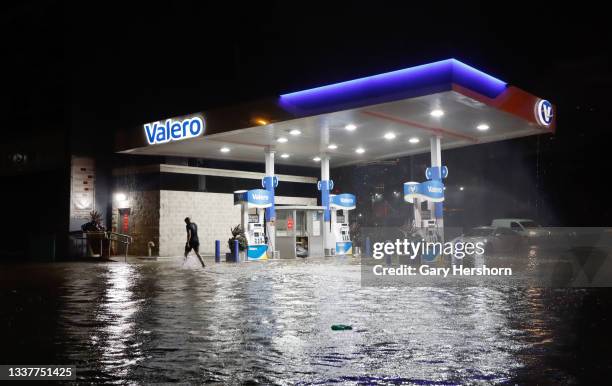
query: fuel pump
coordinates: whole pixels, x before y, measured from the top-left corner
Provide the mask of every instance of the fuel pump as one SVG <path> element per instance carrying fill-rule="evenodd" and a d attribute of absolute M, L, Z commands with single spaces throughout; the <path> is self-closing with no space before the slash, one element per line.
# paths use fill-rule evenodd
<path fill-rule="evenodd" d="M 439 217 L 430 211 L 422 212 L 422 202 L 441 203 L 444 201 L 444 185 L 439 176 L 433 179 L 429 167 L 426 172 L 426 176 L 429 180 L 422 183 L 414 182 L 408 182 L 404 183 L 404 200 L 412 204 L 414 213 L 413 219 L 413 227 L 416 235 L 424 241 L 430 243 L 439 242 L 443 242 L 444 238 L 443 228 L 441 228 L 441 221 L 437 221 Z M 422 254 L 423 261 L 432 262 L 438 258 L 439 254 L 435 251 L 431 251 Z M 444 167 L 443 175 L 445 178 L 448 172 Z"/>
<path fill-rule="evenodd" d="M 272 206 L 270 193 L 266 190 L 260 189 L 235 192 L 235 204 L 241 204 L 241 225 L 245 233 L 247 241 L 247 251 L 246 256 L 247 260 L 262 260 L 267 259 L 267 246 L 264 228 L 264 218 L 265 208 Z"/>
<path fill-rule="evenodd" d="M 335 241 L 335 254 L 340 255 L 345 255 L 352 254 L 352 243 L 350 235 L 349 220 L 349 211 L 355 209 L 356 205 L 356 199 L 354 195 L 346 193 L 344 194 L 334 195 L 330 195 L 331 225 L 332 228 L 331 233 Z"/>
<path fill-rule="evenodd" d="M 440 202 L 444 201 L 444 186 L 441 181 L 432 180 L 421 183 L 413 182 L 408 182 L 404 183 L 404 200 L 412 204 L 414 213 L 413 219 L 413 227 L 417 229 L 433 229 L 437 228 L 437 224 L 436 219 L 431 217 L 431 212 L 429 211 L 424 213 L 421 208 L 423 202 Z"/>
<path fill-rule="evenodd" d="M 413 220 L 413 227 L 417 229 L 434 230 L 442 227 L 442 203 L 444 200 L 444 186 L 442 179 L 448 177 L 448 170 L 446 166 L 436 167 L 427 168 L 425 174 L 428 180 L 422 183 L 414 182 L 408 182 L 404 183 L 404 200 L 412 204 L 414 213 Z M 435 209 L 424 213 L 421 208 L 423 202 L 428 202 L 434 204 L 429 206 Z"/>

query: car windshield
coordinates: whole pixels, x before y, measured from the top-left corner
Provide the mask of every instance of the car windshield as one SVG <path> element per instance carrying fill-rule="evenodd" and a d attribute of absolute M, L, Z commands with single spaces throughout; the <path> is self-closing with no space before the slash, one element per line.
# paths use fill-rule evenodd
<path fill-rule="evenodd" d="M 535 228 L 539 227 L 539 225 L 533 221 L 520 221 L 521 225 L 525 228 Z"/>
<path fill-rule="evenodd" d="M 487 236 L 491 235 L 492 231 L 492 229 L 488 228 L 475 228 L 468 230 L 465 234 L 465 236 L 472 237 Z"/>

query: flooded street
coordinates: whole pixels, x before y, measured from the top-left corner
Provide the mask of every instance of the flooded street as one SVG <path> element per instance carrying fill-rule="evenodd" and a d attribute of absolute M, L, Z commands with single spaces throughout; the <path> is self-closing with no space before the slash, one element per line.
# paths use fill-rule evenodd
<path fill-rule="evenodd" d="M 72 263 L 0 265 L 0 325 L 3 350 L 1 364 L 75 364 L 80 382 L 128 383 L 182 382 L 197 383 L 326 384 L 382 383 L 401 384 L 529 383 L 550 384 L 584 383 L 610 371 L 610 314 L 612 295 L 608 289 L 440 288 L 361 288 L 358 260 L 341 258 L 210 265 L 201 270 L 193 257 L 182 267 L 182 259 L 101 263 Z M 331 331 L 333 324 L 353 325 L 351 331 Z"/>

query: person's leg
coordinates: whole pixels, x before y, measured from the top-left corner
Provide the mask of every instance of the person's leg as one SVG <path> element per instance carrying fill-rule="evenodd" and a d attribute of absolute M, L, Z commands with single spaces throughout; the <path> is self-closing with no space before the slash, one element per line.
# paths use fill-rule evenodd
<path fill-rule="evenodd" d="M 185 247 L 184 256 L 185 260 L 187 258 L 188 254 L 191 250 L 192 249 L 190 245 L 188 244 L 190 243 L 186 243 Z"/>
<path fill-rule="evenodd" d="M 205 268 L 205 263 L 204 263 L 202 258 L 199 253 L 199 243 L 193 245 L 193 249 L 203 268 L 204 266 Z"/>

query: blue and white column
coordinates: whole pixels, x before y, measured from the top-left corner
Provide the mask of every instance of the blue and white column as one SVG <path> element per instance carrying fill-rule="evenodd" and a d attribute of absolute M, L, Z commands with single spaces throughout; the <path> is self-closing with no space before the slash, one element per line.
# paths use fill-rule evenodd
<path fill-rule="evenodd" d="M 268 238 L 268 250 L 272 258 L 274 257 L 275 245 L 275 221 L 276 217 L 275 212 L 275 197 L 274 199 L 275 188 L 277 184 L 277 179 L 274 173 L 274 158 L 275 152 L 270 149 L 265 149 L 265 175 L 263 181 L 263 187 L 269 192 L 272 205 L 265 209 L 266 231 Z"/>
<path fill-rule="evenodd" d="M 319 188 L 321 193 L 321 204 L 324 208 L 323 219 L 323 233 L 322 231 L 323 238 L 324 252 L 325 256 L 330 256 L 334 254 L 335 248 L 335 242 L 331 228 L 330 194 L 330 191 L 333 187 L 333 183 L 330 179 L 329 166 L 329 157 L 326 153 L 321 156 L 321 179 L 319 184 Z"/>
<path fill-rule="evenodd" d="M 441 136 L 432 136 L 430 140 L 431 164 L 431 180 L 437 180 L 441 181 L 443 177 L 442 174 L 441 145 Z M 436 224 L 437 228 L 442 229 L 443 227 L 443 202 L 434 202 L 428 201 L 428 208 L 431 214 L 431 218 L 436 220 Z"/>

